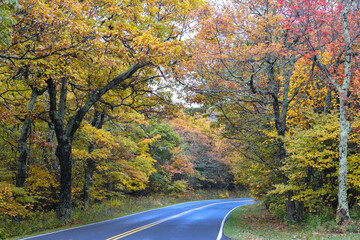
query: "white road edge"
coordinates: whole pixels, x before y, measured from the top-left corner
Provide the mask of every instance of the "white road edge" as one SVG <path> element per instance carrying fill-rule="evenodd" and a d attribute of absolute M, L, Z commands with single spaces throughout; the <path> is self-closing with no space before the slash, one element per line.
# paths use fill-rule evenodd
<path fill-rule="evenodd" d="M 239 207 L 240 207 L 242 206 L 239 206 L 235 207 L 228 212 L 225 216 L 222 221 L 218 235 L 216 240 L 221 240 L 223 233 L 223 228 L 228 216 L 230 215 L 232 211 Z"/>

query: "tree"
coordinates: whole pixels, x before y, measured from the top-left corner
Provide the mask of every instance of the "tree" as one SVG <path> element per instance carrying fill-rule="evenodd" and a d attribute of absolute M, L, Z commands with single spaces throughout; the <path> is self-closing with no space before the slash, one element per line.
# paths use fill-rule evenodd
<path fill-rule="evenodd" d="M 356 13 L 358 9 L 358 5 L 353 6 L 353 1 L 347 1 L 344 0 L 340 1 L 302 1 L 295 3 L 283 1 L 286 11 L 297 14 L 290 18 L 285 19 L 288 23 L 288 29 L 293 33 L 293 38 L 302 39 L 304 43 L 302 47 L 308 58 L 313 60 L 317 68 L 321 70 L 327 78 L 331 86 L 338 93 L 339 103 L 340 140 L 339 147 L 338 193 L 338 203 L 337 216 L 340 224 L 348 221 L 350 217 L 347 196 L 347 165 L 348 143 L 349 135 L 351 131 L 351 119 L 349 110 L 351 109 L 351 94 L 349 90 L 352 84 L 354 78 L 352 69 L 356 60 L 358 55 L 355 46 L 359 39 L 359 32 L 356 30 L 358 26 L 358 17 Z"/>
<path fill-rule="evenodd" d="M 166 120 L 152 120 L 148 125 L 143 127 L 144 130 L 147 136 L 152 139 L 157 137 L 157 140 L 149 144 L 149 151 L 151 155 L 156 161 L 154 165 L 157 171 L 150 176 L 150 181 L 147 187 L 147 191 L 154 192 L 167 192 L 174 188 L 178 182 L 176 181 L 181 181 L 185 184 L 180 184 L 176 190 L 186 191 L 188 186 L 187 181 L 194 173 L 193 164 L 190 159 L 186 154 L 182 146 L 183 140 L 171 125 Z"/>
<path fill-rule="evenodd" d="M 32 1 L 21 1 L 22 10 L 13 16 L 17 21 L 13 28 L 12 46 L 2 49 L 1 59 L 6 63 L 4 70 L 10 75 L 27 65 L 32 78 L 42 87 L 46 87 L 48 91 L 49 107 L 49 115 L 48 119 L 54 127 L 56 133 L 57 145 L 55 153 L 60 163 L 60 189 L 59 218 L 64 219 L 71 219 L 71 204 L 72 166 L 73 162 L 71 157 L 72 145 L 76 133 L 86 115 L 95 104 L 106 99 L 105 95 L 118 93 L 121 102 L 127 98 L 127 94 L 147 97 L 165 95 L 154 91 L 160 83 L 164 81 L 170 67 L 176 62 L 176 58 L 184 54 L 180 38 L 189 23 L 189 14 L 199 2 L 193 1 L 178 1 L 172 2 L 160 1 L 123 3 L 119 4 L 114 1 L 100 1 L 81 2 L 69 0 L 61 3 L 57 1 L 47 1 L 41 5 Z M 111 100 L 110 106 L 118 106 L 119 97 Z M 70 105 L 71 100 L 76 104 Z M 143 105 L 148 105 L 145 100 Z"/>
<path fill-rule="evenodd" d="M 223 158 L 230 152 L 226 152 L 227 142 L 222 139 L 220 128 L 215 127 L 215 120 L 208 117 L 203 117 L 197 114 L 193 116 L 182 112 L 178 117 L 170 120 L 169 123 L 183 140 L 181 147 L 183 152 L 193 166 L 195 173 L 189 180 L 189 181 L 193 189 L 220 188 L 231 188 L 233 185 L 233 177 L 228 163 Z"/>
<path fill-rule="evenodd" d="M 268 164 L 277 166 L 277 173 L 282 178 L 284 183 L 287 184 L 288 178 L 281 170 L 287 156 L 286 148 L 284 144 L 283 139 L 287 131 L 288 111 L 298 91 L 290 92 L 290 87 L 295 66 L 300 56 L 296 50 L 299 43 L 296 39 L 290 38 L 281 20 L 283 15 L 279 10 L 279 6 L 276 2 L 262 1 L 233 1 L 227 5 L 206 9 L 199 11 L 199 23 L 192 47 L 192 58 L 188 66 L 193 83 L 189 83 L 189 88 L 199 94 L 193 99 L 222 114 L 227 121 L 242 119 L 238 114 L 256 117 L 260 115 L 269 121 L 267 124 L 275 128 L 277 137 L 276 141 L 277 151 L 272 160 L 275 164 Z M 303 206 L 301 202 L 292 201 L 292 191 L 286 191 L 284 198 L 289 219 L 294 222 L 300 221 L 302 217 Z M 241 127 L 241 125 L 230 122 L 229 125 Z M 234 112 L 229 114 L 228 109 Z M 198 95 L 206 96 L 204 99 Z M 250 126 L 246 123 L 243 127 Z"/>
<path fill-rule="evenodd" d="M 150 175 L 155 172 L 155 160 L 151 157 L 150 145 L 158 140 L 159 136 L 149 138 L 139 126 L 139 122 L 146 125 L 147 121 L 143 119 L 143 115 L 129 111 L 122 112 L 118 109 L 117 113 L 113 112 L 111 116 L 109 113 L 104 114 L 104 110 L 97 116 L 96 112 L 90 123 L 84 122 L 79 130 L 78 135 L 73 144 L 73 157 L 75 160 L 75 169 L 77 175 L 74 179 L 74 186 L 73 195 L 76 200 L 83 200 L 85 206 L 89 205 L 90 200 L 94 202 L 145 189 L 149 180 Z M 97 123 L 103 122 L 103 127 L 98 129 L 99 125 L 93 126 L 95 118 Z M 98 112 L 100 110 L 98 105 Z"/>

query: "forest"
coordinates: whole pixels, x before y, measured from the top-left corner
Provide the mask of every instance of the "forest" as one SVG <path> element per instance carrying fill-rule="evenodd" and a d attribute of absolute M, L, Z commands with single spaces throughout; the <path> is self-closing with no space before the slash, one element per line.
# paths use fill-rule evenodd
<path fill-rule="evenodd" d="M 72 221 L 72 208 L 80 206 L 86 209 L 93 204 L 127 196 L 182 193 L 206 189 L 247 189 L 251 197 L 262 202 L 268 210 L 292 223 L 300 223 L 305 214 L 322 214 L 330 212 L 339 224 L 349 223 L 351 210 L 360 204 L 360 121 L 359 117 L 360 61 L 360 2 L 351 0 L 230 0 L 226 1 L 172 0 L 4 0 L 0 5 L 0 221 L 22 221 L 36 212 L 55 211 L 59 221 Z"/>

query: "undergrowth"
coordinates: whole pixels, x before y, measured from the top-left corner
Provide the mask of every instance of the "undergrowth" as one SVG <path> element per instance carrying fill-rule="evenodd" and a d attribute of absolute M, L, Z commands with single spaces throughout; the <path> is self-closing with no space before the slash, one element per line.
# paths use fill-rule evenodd
<path fill-rule="evenodd" d="M 346 225 L 340 226 L 336 223 L 333 215 L 321 215 L 323 216 L 310 215 L 306 216 L 302 222 L 298 224 L 289 224 L 283 219 L 274 216 L 259 203 L 256 204 L 240 207 L 232 212 L 224 228 L 224 234 L 233 240 L 253 239 L 254 240 L 277 239 L 306 239 L 317 240 L 328 239 L 332 240 L 343 239 L 351 239 L 356 240 L 360 239 L 360 225 L 359 216 L 353 215 L 352 218 L 352 222 Z M 354 210 L 356 214 L 359 210 Z"/>

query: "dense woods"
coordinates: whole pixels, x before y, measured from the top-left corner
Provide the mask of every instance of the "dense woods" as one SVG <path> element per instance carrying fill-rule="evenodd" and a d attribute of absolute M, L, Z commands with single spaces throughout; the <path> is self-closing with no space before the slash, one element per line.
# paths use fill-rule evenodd
<path fill-rule="evenodd" d="M 262 201 L 270 211 L 295 223 L 301 221 L 305 213 L 320 214 L 330 211 L 340 224 L 350 221 L 350 208 L 359 204 L 360 192 L 359 46 L 360 2 L 349 0 L 255 0 L 234 0 L 212 3 L 193 0 L 152 0 L 136 1 L 91 0 L 87 1 L 69 0 L 8 0 L 0 3 L 0 221 L 14 220 L 20 221 L 35 211 L 56 211 L 58 219 L 70 222 L 72 206 L 88 207 L 92 204 L 127 195 L 146 195 L 154 193 L 179 194 L 200 189 L 221 188 L 232 189 L 236 185 L 247 188 L 255 199 Z"/>

